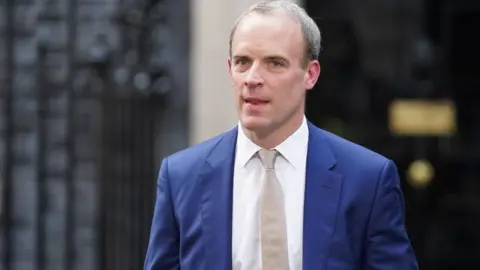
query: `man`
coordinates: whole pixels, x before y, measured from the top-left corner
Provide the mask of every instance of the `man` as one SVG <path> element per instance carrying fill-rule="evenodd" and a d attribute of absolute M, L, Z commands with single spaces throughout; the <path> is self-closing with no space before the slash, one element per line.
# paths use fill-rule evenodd
<path fill-rule="evenodd" d="M 320 74 L 318 56 L 320 49 L 320 31 L 312 19 L 300 7 L 287 1 L 267 1 L 255 5 L 237 21 L 231 35 L 228 66 L 235 94 L 240 123 L 237 128 L 164 159 L 159 173 L 156 202 L 145 266 L 149 270 L 190 269 L 220 270 L 231 269 L 238 270 L 327 269 L 331 270 L 376 269 L 408 270 L 417 268 L 417 263 L 404 226 L 403 198 L 395 165 L 388 159 L 318 128 L 305 119 L 304 110 L 306 91 L 313 88 Z"/>

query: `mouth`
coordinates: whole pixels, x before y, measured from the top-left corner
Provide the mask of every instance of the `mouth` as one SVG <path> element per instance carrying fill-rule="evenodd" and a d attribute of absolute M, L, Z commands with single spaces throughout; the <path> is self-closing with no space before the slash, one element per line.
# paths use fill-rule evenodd
<path fill-rule="evenodd" d="M 243 100 L 245 104 L 250 105 L 264 105 L 269 103 L 269 101 L 265 99 L 253 98 L 244 98 Z"/>

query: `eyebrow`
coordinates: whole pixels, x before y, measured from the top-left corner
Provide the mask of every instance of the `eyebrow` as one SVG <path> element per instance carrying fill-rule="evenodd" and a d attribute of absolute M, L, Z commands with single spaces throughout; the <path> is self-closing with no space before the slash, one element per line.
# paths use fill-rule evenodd
<path fill-rule="evenodd" d="M 263 57 L 263 59 L 270 60 L 278 60 L 287 61 L 289 60 L 285 57 L 280 55 L 268 55 L 270 56 Z M 242 54 L 238 54 L 240 55 L 235 55 L 234 54 L 233 59 L 238 59 L 251 58 L 250 56 Z"/>
<path fill-rule="evenodd" d="M 241 54 L 239 55 L 233 55 L 233 59 L 250 58 L 252 58 L 246 55 Z"/>
<path fill-rule="evenodd" d="M 272 60 L 279 60 L 288 61 L 286 57 L 279 55 L 271 55 L 273 56 L 269 56 L 265 57 L 265 59 Z"/>

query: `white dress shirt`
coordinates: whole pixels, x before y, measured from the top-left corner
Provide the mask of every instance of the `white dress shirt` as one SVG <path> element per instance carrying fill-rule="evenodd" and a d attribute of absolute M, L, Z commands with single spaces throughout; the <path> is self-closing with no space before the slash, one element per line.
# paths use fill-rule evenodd
<path fill-rule="evenodd" d="M 259 228 L 259 197 L 261 189 L 261 180 L 263 176 L 264 170 L 260 160 L 255 154 L 261 148 L 248 139 L 239 124 L 236 148 L 236 153 L 234 171 L 232 247 L 233 270 L 261 270 L 261 254 Z M 286 140 L 275 148 L 281 155 L 276 159 L 275 170 L 284 193 L 287 230 L 289 264 L 291 270 L 302 270 L 303 214 L 305 182 L 307 150 L 308 146 L 308 128 L 305 116 L 301 127 Z"/>

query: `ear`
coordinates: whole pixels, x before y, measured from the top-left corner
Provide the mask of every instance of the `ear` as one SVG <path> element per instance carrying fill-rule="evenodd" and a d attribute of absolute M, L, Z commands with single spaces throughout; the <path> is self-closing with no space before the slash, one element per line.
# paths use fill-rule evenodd
<path fill-rule="evenodd" d="M 319 77 L 321 70 L 320 64 L 318 60 L 312 60 L 308 65 L 306 70 L 304 79 L 305 89 L 310 90 L 314 87 Z"/>
<path fill-rule="evenodd" d="M 228 67 L 228 71 L 231 76 L 232 74 L 232 63 L 230 58 L 228 58 L 227 61 Z"/>

